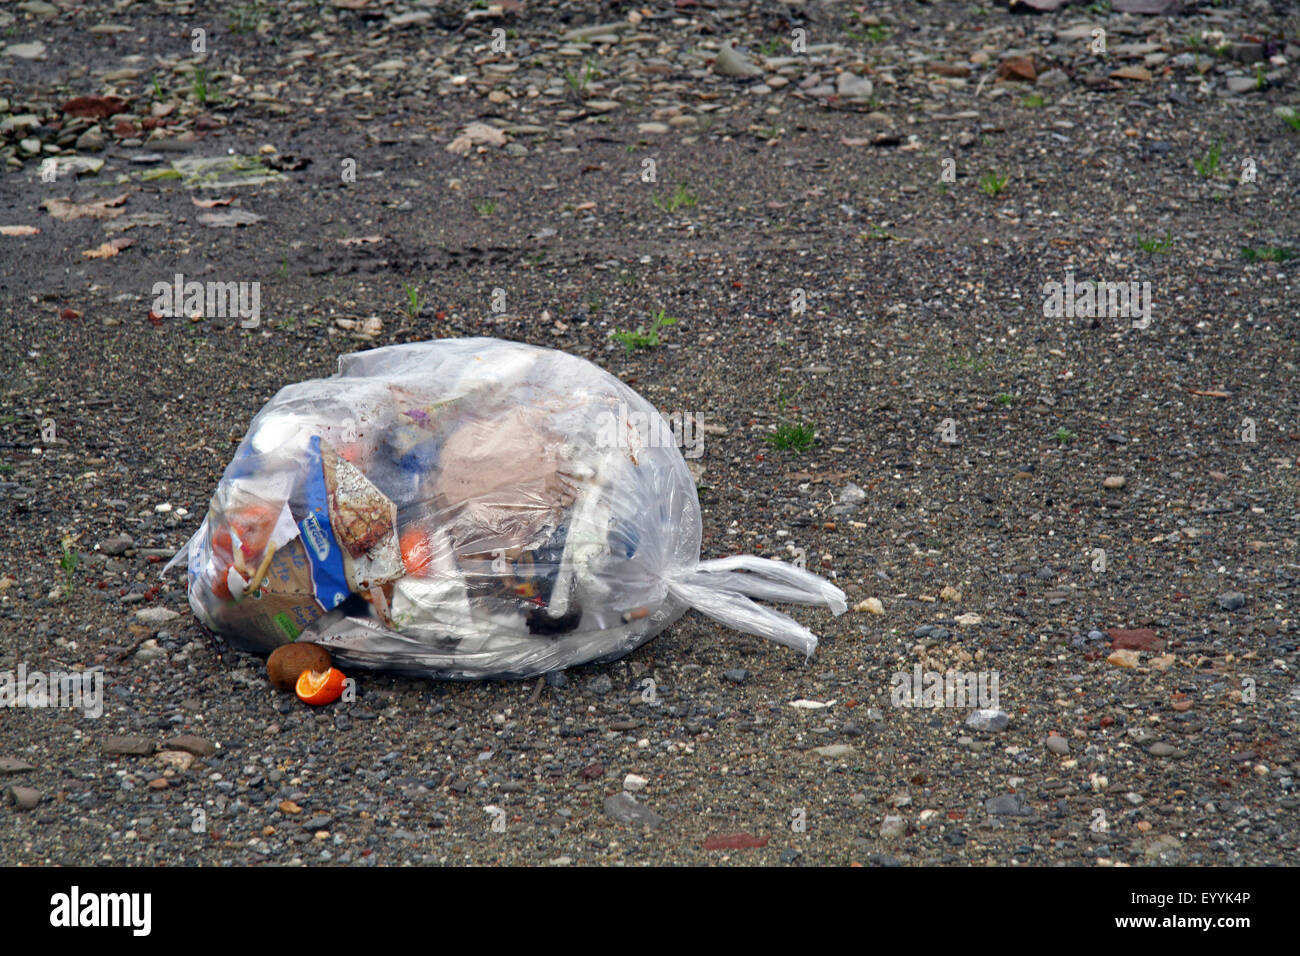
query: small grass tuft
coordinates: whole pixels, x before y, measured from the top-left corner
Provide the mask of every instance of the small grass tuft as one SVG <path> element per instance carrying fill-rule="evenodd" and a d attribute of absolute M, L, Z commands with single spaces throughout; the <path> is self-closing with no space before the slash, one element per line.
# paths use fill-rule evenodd
<path fill-rule="evenodd" d="M 1168 251 L 1172 244 L 1172 238 L 1171 233 L 1167 230 L 1163 239 L 1157 236 L 1147 237 L 1138 236 L 1137 241 L 1139 246 L 1144 252 L 1151 253 L 1163 253 Z"/>
<path fill-rule="evenodd" d="M 800 453 L 811 448 L 815 440 L 815 429 L 812 425 L 802 422 L 798 423 L 782 422 L 776 426 L 774 431 L 763 438 L 766 442 L 781 450 L 788 450 Z"/>
<path fill-rule="evenodd" d="M 420 295 L 418 286 L 402 282 L 402 288 L 406 298 L 404 309 L 408 317 L 413 320 L 418 316 L 423 304 Z"/>
<path fill-rule="evenodd" d="M 1295 250 L 1283 247 L 1263 247 L 1257 248 L 1241 247 L 1241 257 L 1245 260 L 1251 262 L 1284 262 L 1297 257 Z"/>
<path fill-rule="evenodd" d="M 76 539 L 74 535 L 64 535 L 61 541 L 61 549 L 60 568 L 64 571 L 65 583 L 65 594 L 69 595 L 73 592 L 75 585 L 74 576 L 79 563 L 79 555 L 74 547 Z"/>
<path fill-rule="evenodd" d="M 1193 159 L 1193 165 L 1197 173 L 1203 177 L 1210 178 L 1217 176 L 1220 169 L 1222 146 L 1222 142 L 1217 139 L 1202 159 Z"/>
<path fill-rule="evenodd" d="M 1000 176 L 990 171 L 980 178 L 979 183 L 980 188 L 985 194 L 991 198 L 998 196 L 1004 189 L 1009 179 L 1009 176 Z"/>
<path fill-rule="evenodd" d="M 690 190 L 683 184 L 678 184 L 675 190 L 666 197 L 654 196 L 653 201 L 658 208 L 666 212 L 672 213 L 681 208 L 694 208 L 698 203 L 698 194 Z"/>
<path fill-rule="evenodd" d="M 656 347 L 661 344 L 659 330 L 663 327 L 676 324 L 679 320 L 674 317 L 666 317 L 664 309 L 660 308 L 657 313 L 652 314 L 652 323 L 648 330 L 644 324 L 638 326 L 635 331 L 625 330 L 616 330 L 610 333 L 610 337 L 624 346 L 627 355 L 631 355 L 636 349 Z"/>

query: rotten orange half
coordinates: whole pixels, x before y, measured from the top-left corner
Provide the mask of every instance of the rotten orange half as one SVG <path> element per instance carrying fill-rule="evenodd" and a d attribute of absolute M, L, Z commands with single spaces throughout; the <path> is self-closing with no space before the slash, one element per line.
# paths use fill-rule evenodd
<path fill-rule="evenodd" d="M 331 668 L 325 671 L 304 670 L 298 677 L 295 689 L 298 697 L 306 703 L 317 706 L 329 704 L 339 699 L 342 694 L 345 680 L 344 674 L 336 668 Z"/>

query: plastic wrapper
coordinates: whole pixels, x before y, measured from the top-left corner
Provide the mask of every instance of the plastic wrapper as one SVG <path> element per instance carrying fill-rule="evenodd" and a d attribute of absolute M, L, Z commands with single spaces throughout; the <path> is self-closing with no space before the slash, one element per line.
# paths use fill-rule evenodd
<path fill-rule="evenodd" d="M 626 655 L 693 608 L 730 627 L 764 636 L 810 656 L 818 640 L 806 627 L 753 599 L 823 605 L 838 614 L 846 610 L 842 591 L 806 570 L 749 555 L 700 562 L 701 520 L 695 484 L 679 448 L 660 439 L 672 431 L 654 408 L 619 380 L 589 362 L 557 351 L 482 337 L 399 345 L 343 356 L 336 376 L 286 386 L 257 414 L 214 494 L 204 523 L 172 562 L 187 562 L 189 603 L 200 620 L 238 647 L 263 653 L 294 639 L 320 643 L 342 664 L 438 678 L 517 678 Z"/>

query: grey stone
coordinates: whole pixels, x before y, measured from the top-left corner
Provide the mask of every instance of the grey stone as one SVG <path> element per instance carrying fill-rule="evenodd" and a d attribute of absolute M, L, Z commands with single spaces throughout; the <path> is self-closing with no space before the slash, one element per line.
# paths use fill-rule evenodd
<path fill-rule="evenodd" d="M 55 173 L 56 179 L 62 179 L 69 176 L 79 176 L 85 174 L 97 174 L 104 165 L 104 160 L 77 156 L 62 156 L 55 159 Z"/>
<path fill-rule="evenodd" d="M 17 811 L 26 811 L 34 809 L 39 804 L 41 797 L 40 792 L 30 787 L 20 786 L 11 786 L 8 791 L 9 800 Z"/>
<path fill-rule="evenodd" d="M 24 113 L 11 116 L 0 122 L 0 133 L 8 133 L 23 132 L 34 128 L 40 125 L 40 118 L 34 114 Z"/>
<path fill-rule="evenodd" d="M 97 152 L 103 150 L 106 144 L 106 139 L 100 127 L 96 125 L 85 130 L 75 141 L 75 148 L 82 151 Z"/>
<path fill-rule="evenodd" d="M 147 664 L 159 659 L 165 657 L 165 651 L 159 647 L 157 641 L 152 638 L 143 642 L 132 658 L 136 663 L 143 664 Z"/>
<path fill-rule="evenodd" d="M 663 822 L 663 818 L 653 810 L 637 801 L 631 794 L 621 792 L 605 798 L 603 804 L 605 813 L 621 823 L 642 825 L 654 829 Z"/>
<path fill-rule="evenodd" d="M 848 482 L 839 493 L 839 504 L 858 504 L 865 500 L 867 496 L 865 490 L 853 482 Z"/>
<path fill-rule="evenodd" d="M 837 758 L 851 755 L 854 751 L 852 746 L 845 744 L 835 744 L 814 748 L 814 752 L 823 757 L 833 758 Z"/>
<path fill-rule="evenodd" d="M 5 47 L 0 53 L 17 58 L 31 60 L 43 57 L 46 51 L 45 43 L 38 41 L 27 43 L 12 44 Z"/>
<path fill-rule="evenodd" d="M 1004 731 L 1009 725 L 1009 715 L 999 710 L 984 709 L 973 711 L 966 720 L 966 726 L 976 730 L 995 731 Z"/>
<path fill-rule="evenodd" d="M 397 28 L 416 25 L 425 23 L 432 19 L 432 14 L 426 11 L 414 11 L 398 15 L 389 20 L 389 25 Z"/>
<path fill-rule="evenodd" d="M 1069 753 L 1069 742 L 1064 738 L 1057 735 L 1049 735 L 1046 740 L 1046 746 L 1048 750 L 1054 754 L 1061 755 L 1065 755 Z"/>
<path fill-rule="evenodd" d="M 1025 805 L 1025 798 L 1021 793 L 1002 795 L 985 801 L 985 808 L 989 814 L 1000 816 L 1033 816 L 1033 811 Z"/>
<path fill-rule="evenodd" d="M 629 29 L 633 25 L 626 21 L 619 21 L 606 24 L 580 27 L 569 31 L 562 35 L 561 39 L 570 42 L 581 42 L 599 36 L 611 35 Z"/>
<path fill-rule="evenodd" d="M 1265 60 L 1265 49 L 1263 43 L 1249 42 L 1234 42 L 1229 44 L 1229 57 L 1240 62 L 1250 63 Z"/>
<path fill-rule="evenodd" d="M 846 71 L 837 75 L 836 82 L 836 91 L 839 96 L 848 99 L 865 99 L 870 97 L 874 90 L 874 85 L 870 79 Z"/>
<path fill-rule="evenodd" d="M 1216 601 L 1219 607 L 1228 611 L 1233 611 L 1242 608 L 1246 602 L 1246 596 L 1240 592 L 1224 592 L 1217 596 Z"/>
<path fill-rule="evenodd" d="M 728 44 L 724 44 L 719 50 L 713 65 L 713 70 L 720 75 L 734 77 L 749 77 L 763 75 L 764 71 L 745 56 L 734 49 Z"/>
<path fill-rule="evenodd" d="M 0 757 L 0 775 L 6 775 L 27 772 L 35 769 L 34 766 L 19 758 L 9 757 Z"/>
<path fill-rule="evenodd" d="M 143 623 L 150 625 L 160 625 L 179 617 L 178 613 L 169 609 L 161 607 L 151 607 L 137 611 L 135 617 Z"/>

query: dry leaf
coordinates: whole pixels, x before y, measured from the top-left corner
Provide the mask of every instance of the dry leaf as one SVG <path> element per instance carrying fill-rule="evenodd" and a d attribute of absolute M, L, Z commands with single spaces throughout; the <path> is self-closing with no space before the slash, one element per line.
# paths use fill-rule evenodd
<path fill-rule="evenodd" d="M 40 232 L 39 228 L 25 225 L 6 225 L 0 227 L 0 235 L 18 237 L 35 235 Z"/>
<path fill-rule="evenodd" d="M 256 223 L 262 221 L 264 217 L 242 209 L 235 208 L 225 211 L 199 214 L 196 219 L 200 224 L 215 228 L 233 228 Z"/>
<path fill-rule="evenodd" d="M 83 251 L 82 255 L 87 258 L 98 259 L 108 258 L 116 255 L 122 250 L 134 244 L 134 240 L 126 238 L 119 238 L 104 243 L 94 249 Z"/>
<path fill-rule="evenodd" d="M 446 147 L 447 151 L 462 155 L 469 153 L 473 147 L 482 144 L 500 147 L 506 144 L 507 138 L 504 132 L 485 123 L 475 121 L 468 124 L 459 136 Z"/>
<path fill-rule="evenodd" d="M 194 206 L 206 209 L 228 205 L 233 201 L 233 197 L 222 198 L 207 200 L 202 200 L 195 197 L 190 197 Z"/>
<path fill-rule="evenodd" d="M 42 205 L 54 218 L 64 221 L 83 218 L 110 219 L 122 215 L 124 210 L 120 208 L 126 201 L 128 194 L 124 193 L 118 196 L 106 199 L 75 203 L 67 199 L 51 198 L 42 201 Z"/>
<path fill-rule="evenodd" d="M 115 96 L 81 96 L 68 100 L 62 107 L 62 111 L 71 116 L 83 118 L 102 119 L 127 111 L 128 107 L 125 101 Z"/>
<path fill-rule="evenodd" d="M 347 246 L 352 246 L 378 243 L 383 241 L 383 237 L 379 235 L 372 235 L 368 236 L 352 237 L 337 239 L 336 241 Z"/>
<path fill-rule="evenodd" d="M 1216 390 L 1187 389 L 1191 394 L 1199 396 L 1221 398 L 1226 399 L 1231 397 L 1229 393 L 1222 391 Z"/>

